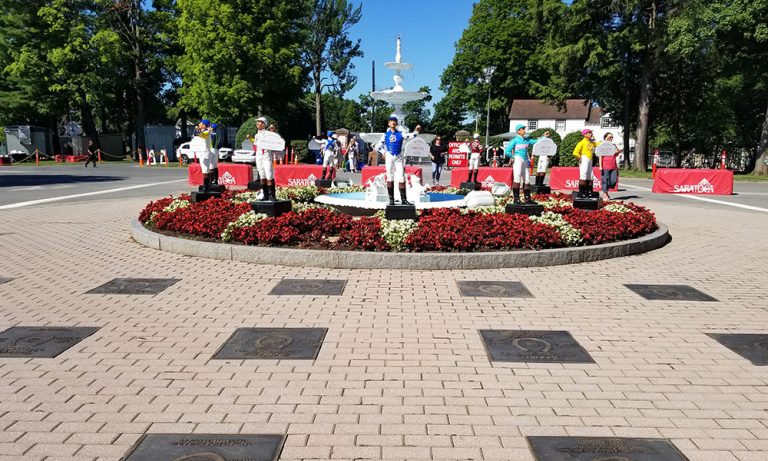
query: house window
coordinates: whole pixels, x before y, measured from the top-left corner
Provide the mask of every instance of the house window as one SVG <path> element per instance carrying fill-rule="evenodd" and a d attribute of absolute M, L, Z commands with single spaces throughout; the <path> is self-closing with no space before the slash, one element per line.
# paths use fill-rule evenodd
<path fill-rule="evenodd" d="M 559 131 L 565 131 L 566 121 L 564 120 L 556 120 L 555 123 L 555 131 L 561 132 Z"/>
<path fill-rule="evenodd" d="M 528 131 L 534 131 L 538 129 L 538 120 L 529 120 L 528 123 Z"/>
<path fill-rule="evenodd" d="M 617 128 L 618 126 L 619 125 L 615 122 L 609 117 L 606 116 L 601 118 L 601 128 Z"/>

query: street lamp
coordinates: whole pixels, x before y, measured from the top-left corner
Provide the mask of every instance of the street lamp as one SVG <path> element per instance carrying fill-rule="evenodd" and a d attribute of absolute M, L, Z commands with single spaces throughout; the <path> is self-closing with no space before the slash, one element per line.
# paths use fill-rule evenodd
<path fill-rule="evenodd" d="M 489 137 L 489 127 L 490 109 L 491 87 L 491 80 L 492 76 L 496 69 L 495 65 L 484 68 L 485 80 L 488 85 L 487 113 L 486 120 L 486 125 L 485 144 L 486 148 L 488 147 Z"/>

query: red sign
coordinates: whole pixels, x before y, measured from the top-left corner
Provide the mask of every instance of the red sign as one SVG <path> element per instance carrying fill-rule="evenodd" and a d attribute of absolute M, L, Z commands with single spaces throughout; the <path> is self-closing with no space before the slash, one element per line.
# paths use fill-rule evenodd
<path fill-rule="evenodd" d="M 513 168 L 502 168 L 480 167 L 478 171 L 478 181 L 482 183 L 482 188 L 490 188 L 497 183 L 502 183 L 512 186 Z M 461 183 L 467 181 L 469 170 L 468 168 L 456 168 L 451 171 L 451 186 L 459 187 Z"/>
<path fill-rule="evenodd" d="M 366 185 L 369 180 L 381 174 L 385 173 L 385 166 L 365 166 L 362 171 L 362 184 Z M 419 167 L 410 166 L 406 166 L 405 169 L 406 174 L 409 175 L 413 174 L 419 177 L 420 182 L 422 182 L 422 169 Z"/>
<path fill-rule="evenodd" d="M 275 167 L 275 184 L 282 187 L 305 186 L 310 186 L 314 185 L 316 180 L 321 178 L 323 169 L 321 165 L 311 165 L 299 164 L 297 165 L 279 165 Z"/>
<path fill-rule="evenodd" d="M 652 191 L 656 193 L 689 194 L 724 195 L 732 195 L 733 191 L 733 172 L 729 170 L 701 169 L 674 169 L 664 168 L 658 170 L 653 184 Z"/>
<path fill-rule="evenodd" d="M 553 167 L 550 173 L 549 184 L 552 190 L 578 190 L 579 178 L 579 167 Z M 602 190 L 601 177 L 601 173 L 599 167 L 593 167 L 593 190 L 598 192 Z M 615 188 L 610 189 L 610 191 L 618 191 L 618 180 Z"/>
<path fill-rule="evenodd" d="M 219 178 L 219 184 L 227 186 L 247 186 L 249 181 L 253 181 L 253 171 L 251 165 L 235 164 L 219 164 L 218 168 Z M 199 163 L 193 163 L 188 168 L 188 183 L 191 185 L 203 185 L 203 176 L 201 171 L 201 167 Z"/>
<path fill-rule="evenodd" d="M 461 146 L 466 145 L 465 149 L 469 151 L 468 147 L 469 142 L 449 142 L 448 147 L 447 166 L 451 168 L 459 167 L 459 168 L 468 166 L 468 154 L 464 152 L 460 152 Z"/>

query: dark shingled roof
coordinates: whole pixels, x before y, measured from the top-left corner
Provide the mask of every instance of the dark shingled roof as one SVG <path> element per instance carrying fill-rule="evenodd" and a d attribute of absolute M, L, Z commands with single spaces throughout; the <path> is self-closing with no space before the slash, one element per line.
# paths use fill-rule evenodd
<path fill-rule="evenodd" d="M 566 100 L 563 109 L 559 110 L 555 105 L 546 104 L 543 100 L 529 99 L 514 99 L 509 114 L 509 119 L 578 119 L 598 124 L 602 115 L 602 110 L 597 106 L 592 107 L 591 101 L 582 99 L 570 99 Z"/>

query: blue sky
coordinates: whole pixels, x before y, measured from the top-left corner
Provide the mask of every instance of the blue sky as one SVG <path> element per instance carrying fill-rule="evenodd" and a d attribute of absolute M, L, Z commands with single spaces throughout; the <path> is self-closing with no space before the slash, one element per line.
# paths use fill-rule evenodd
<path fill-rule="evenodd" d="M 354 3 L 363 3 L 361 21 L 351 29 L 350 34 L 353 39 L 360 39 L 364 57 L 354 60 L 357 85 L 345 96 L 357 100 L 358 94 L 371 92 L 371 61 L 376 60 L 376 89 L 393 87 L 392 72 L 383 66 L 384 62 L 394 61 L 397 35 L 401 36 L 403 61 L 414 64 L 413 72 L 404 73 L 404 89 L 414 91 L 424 85 L 429 86 L 433 97 L 432 105 L 444 95 L 439 89 L 440 75 L 452 60 L 455 53 L 455 46 L 467 24 L 472 12 L 473 2 L 468 0 L 368 0 Z"/>

